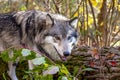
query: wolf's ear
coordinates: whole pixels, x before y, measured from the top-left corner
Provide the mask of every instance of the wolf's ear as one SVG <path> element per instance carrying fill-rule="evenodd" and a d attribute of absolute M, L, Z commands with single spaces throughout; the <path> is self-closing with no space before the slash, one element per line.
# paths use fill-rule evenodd
<path fill-rule="evenodd" d="M 48 14 L 46 16 L 46 26 L 50 28 L 50 26 L 51 28 L 54 23 L 54 21 L 52 17 Z"/>
<path fill-rule="evenodd" d="M 72 19 L 69 21 L 69 23 L 72 27 L 76 29 L 77 27 L 78 18 L 76 17 Z"/>

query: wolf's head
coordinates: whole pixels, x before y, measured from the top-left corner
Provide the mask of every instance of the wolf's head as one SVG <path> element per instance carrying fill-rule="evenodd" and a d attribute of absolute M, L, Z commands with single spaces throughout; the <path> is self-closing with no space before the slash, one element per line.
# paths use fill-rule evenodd
<path fill-rule="evenodd" d="M 45 43 L 47 43 L 53 45 L 58 54 L 59 54 L 60 58 L 64 59 L 66 57 L 70 55 L 73 48 L 76 44 L 78 39 L 78 33 L 76 29 L 77 29 L 76 26 L 77 28 L 77 23 L 78 19 L 76 18 L 72 18 L 74 19 L 68 20 L 69 19 L 65 20 L 57 19 L 57 17 L 55 18 L 52 17 L 54 16 L 50 16 L 49 13 L 46 17 L 46 26 L 48 27 L 48 31 L 45 37 Z"/>
<path fill-rule="evenodd" d="M 21 32 L 20 30 L 21 34 L 20 32 L 21 38 L 21 43 L 23 43 L 27 45 L 29 47 L 30 45 L 30 48 L 34 46 L 34 44 L 37 45 L 38 49 L 41 46 L 48 45 L 48 44 L 52 45 L 57 53 L 61 58 L 64 58 L 70 55 L 71 53 L 71 51 L 77 42 L 78 38 L 78 33 L 76 29 L 77 29 L 76 26 L 77 28 L 77 23 L 78 19 L 76 18 L 71 19 L 67 19 L 67 18 L 61 15 L 57 14 L 49 14 L 45 12 L 37 11 L 31 10 L 33 11 L 25 11 L 25 12 L 23 11 L 16 13 L 14 16 L 16 20 L 17 24 L 21 26 Z M 50 46 L 51 50 L 53 49 Z M 48 51 L 50 50 L 46 51 L 49 53 Z M 50 54 L 51 56 L 51 53 Z"/>

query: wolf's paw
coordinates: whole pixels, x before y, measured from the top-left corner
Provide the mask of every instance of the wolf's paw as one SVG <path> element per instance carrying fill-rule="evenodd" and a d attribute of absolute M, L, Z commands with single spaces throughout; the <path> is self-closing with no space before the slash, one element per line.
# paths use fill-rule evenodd
<path fill-rule="evenodd" d="M 11 79 L 12 80 L 18 80 L 17 76 L 13 73 L 11 71 L 7 71 L 8 74 Z"/>

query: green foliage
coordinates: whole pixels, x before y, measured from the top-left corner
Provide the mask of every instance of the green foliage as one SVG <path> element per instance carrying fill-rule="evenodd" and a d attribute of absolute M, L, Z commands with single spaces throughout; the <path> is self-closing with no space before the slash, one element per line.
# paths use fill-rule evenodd
<path fill-rule="evenodd" d="M 86 68 L 81 71 L 93 71 L 95 69 L 90 68 Z"/>
<path fill-rule="evenodd" d="M 3 76 L 4 80 L 7 80 L 5 76 L 5 73 L 3 73 Z"/>
<path fill-rule="evenodd" d="M 8 51 L 9 53 L 9 50 L 6 50 L 2 52 L 0 56 L 5 62 L 11 61 L 11 58 L 9 57 L 8 53 L 9 55 Z"/>
<path fill-rule="evenodd" d="M 74 77 L 78 72 L 79 71 L 79 67 L 77 66 L 75 66 L 73 72 Z"/>
<path fill-rule="evenodd" d="M 69 76 L 70 73 L 69 72 L 66 67 L 62 64 L 60 71 L 60 74 L 63 75 Z"/>
<path fill-rule="evenodd" d="M 47 60 L 45 57 L 41 56 L 37 57 L 35 52 L 27 49 L 16 49 L 12 48 L 7 50 L 6 50 L 2 52 L 1 57 L 5 62 L 13 61 L 14 62 L 19 59 L 19 62 L 28 61 L 26 60 L 31 60 L 35 66 L 34 69 L 30 70 L 26 70 L 24 71 L 25 75 L 24 74 L 23 79 L 29 79 L 31 80 L 33 78 L 36 80 L 53 80 L 53 76 L 54 74 L 58 74 L 57 77 L 58 80 L 73 80 L 74 77 L 72 76 L 66 67 L 62 64 L 63 65 L 57 64 L 54 63 L 54 64 L 49 61 L 51 60 Z M 11 51 L 13 53 L 12 56 L 8 54 L 10 54 Z M 3 75 L 4 79 L 6 79 L 4 73 Z"/>

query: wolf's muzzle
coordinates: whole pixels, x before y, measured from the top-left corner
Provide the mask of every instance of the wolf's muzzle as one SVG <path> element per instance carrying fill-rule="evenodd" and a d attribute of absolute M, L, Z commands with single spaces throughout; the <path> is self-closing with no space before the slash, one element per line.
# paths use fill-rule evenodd
<path fill-rule="evenodd" d="M 58 51 L 54 45 L 54 48 L 58 54 L 61 59 L 61 60 L 66 61 L 67 60 L 66 57 L 68 56 L 61 56 L 59 52 Z M 64 53 L 63 52 L 63 54 L 64 54 Z"/>
<path fill-rule="evenodd" d="M 65 57 L 69 56 L 70 54 L 70 52 L 66 51 L 63 53 Z"/>

